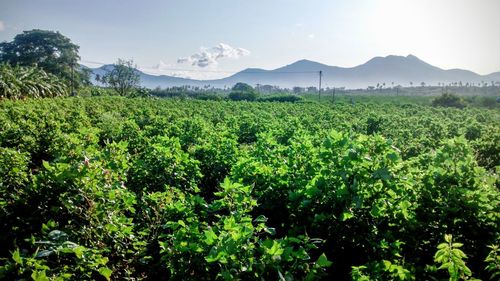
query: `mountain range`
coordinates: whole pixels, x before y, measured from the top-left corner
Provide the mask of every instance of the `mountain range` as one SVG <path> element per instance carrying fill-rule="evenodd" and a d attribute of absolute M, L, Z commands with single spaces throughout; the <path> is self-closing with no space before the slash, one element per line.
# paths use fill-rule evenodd
<path fill-rule="evenodd" d="M 232 86 L 238 82 L 244 82 L 254 86 L 258 84 L 265 85 L 271 85 L 290 88 L 296 86 L 306 87 L 311 86 L 317 86 L 319 81 L 319 71 L 322 71 L 322 86 L 327 87 L 344 87 L 348 89 L 364 88 L 383 84 L 387 87 L 398 85 L 407 86 L 411 84 L 419 85 L 423 82 L 427 85 L 437 85 L 441 83 L 449 84 L 457 82 L 478 84 L 479 83 L 500 82 L 500 71 L 487 75 L 480 75 L 471 71 L 460 69 L 453 69 L 445 70 L 427 63 L 412 55 L 404 56 L 389 55 L 385 57 L 376 57 L 363 64 L 353 67 L 343 67 L 331 66 L 308 60 L 300 60 L 288 65 L 272 70 L 268 70 L 257 68 L 249 68 L 222 79 L 208 80 L 199 80 L 162 75 L 152 75 L 136 70 L 141 77 L 141 85 L 148 88 L 182 86 L 188 85 L 201 87 L 208 86 L 220 88 Z M 91 69 L 94 81 L 96 74 L 102 75 L 114 65 L 105 65 L 98 68 Z"/>

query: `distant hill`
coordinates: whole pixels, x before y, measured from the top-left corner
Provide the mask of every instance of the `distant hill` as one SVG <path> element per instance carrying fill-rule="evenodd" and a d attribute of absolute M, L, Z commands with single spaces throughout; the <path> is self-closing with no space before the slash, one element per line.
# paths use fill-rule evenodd
<path fill-rule="evenodd" d="M 486 76 L 488 80 L 486 80 L 490 82 L 493 81 L 500 81 L 500 72 L 494 72 L 496 73 L 492 73 L 488 75 L 486 75 Z"/>
<path fill-rule="evenodd" d="M 253 68 L 246 69 L 223 79 L 209 80 L 196 80 L 163 75 L 159 76 L 150 75 L 137 70 L 140 75 L 142 86 L 150 88 L 180 86 L 186 85 L 199 86 L 230 87 L 238 82 L 244 82 L 253 85 L 274 85 L 282 87 L 306 86 L 318 86 L 318 72 L 323 71 L 323 86 L 328 87 L 365 88 L 369 86 L 374 86 L 385 83 L 386 87 L 397 85 L 408 86 L 411 81 L 415 87 L 423 82 L 427 85 L 436 85 L 440 83 L 447 83 L 461 82 L 465 85 L 467 83 L 488 83 L 500 81 L 500 71 L 487 75 L 480 75 L 471 71 L 459 69 L 445 70 L 427 63 L 412 55 L 404 56 L 397 56 L 391 55 L 384 57 L 376 57 L 363 64 L 348 68 L 331 66 L 308 60 L 300 60 L 291 64 L 272 70 Z M 113 65 L 106 65 L 99 68 L 91 69 L 94 74 L 102 74 Z"/>

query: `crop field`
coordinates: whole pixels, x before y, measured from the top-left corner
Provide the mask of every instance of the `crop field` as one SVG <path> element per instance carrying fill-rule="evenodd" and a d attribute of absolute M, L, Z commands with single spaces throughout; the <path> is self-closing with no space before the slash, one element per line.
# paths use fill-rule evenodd
<path fill-rule="evenodd" d="M 500 276 L 499 230 L 500 206 L 498 171 L 500 152 L 500 112 L 496 109 L 434 107 L 413 103 L 332 103 L 302 102 L 295 103 L 214 101 L 111 97 L 68 97 L 62 98 L 0 101 L 0 278 L 6 280 L 375 280 L 494 280 Z"/>

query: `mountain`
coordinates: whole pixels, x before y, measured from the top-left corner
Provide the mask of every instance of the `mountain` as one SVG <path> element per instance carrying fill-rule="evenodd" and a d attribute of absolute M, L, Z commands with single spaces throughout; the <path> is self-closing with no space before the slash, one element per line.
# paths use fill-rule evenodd
<path fill-rule="evenodd" d="M 329 87 L 364 88 L 384 83 L 388 87 L 394 85 L 406 86 L 410 84 L 419 85 L 423 82 L 427 85 L 436 85 L 440 83 L 452 83 L 456 82 L 469 83 L 488 83 L 500 81 L 500 71 L 487 75 L 480 75 L 471 71 L 459 69 L 445 70 L 427 63 L 412 55 L 404 56 L 389 55 L 385 57 L 375 57 L 363 64 L 353 67 L 343 67 L 331 66 L 308 60 L 300 60 L 291 64 L 272 70 L 267 70 L 256 68 L 249 68 L 223 79 L 207 80 L 196 80 L 163 75 L 159 76 L 150 75 L 137 70 L 141 78 L 142 86 L 150 88 L 161 87 L 184 86 L 182 85 L 199 86 L 230 87 L 238 82 L 244 82 L 253 85 L 274 85 L 290 88 L 296 86 L 306 87 L 318 85 L 319 77 L 319 71 L 322 71 L 322 86 Z M 99 68 L 91 69 L 94 74 L 103 75 L 112 65 L 106 65 Z"/>
<path fill-rule="evenodd" d="M 500 81 L 500 72 L 494 72 L 496 73 L 492 73 L 488 75 L 485 76 L 490 80 L 486 80 L 488 81 Z"/>
<path fill-rule="evenodd" d="M 197 86 L 202 86 L 207 84 L 207 81 L 196 80 L 164 75 L 159 76 L 147 74 L 141 71 L 136 69 L 136 71 L 140 77 L 141 86 L 149 88 L 161 87 L 163 88 L 167 87 L 188 85 Z M 96 80 L 96 75 L 102 76 L 114 67 L 114 66 L 110 64 L 108 65 L 104 65 L 98 68 L 90 68 L 92 75 L 91 79 L 94 84 L 99 84 Z"/>

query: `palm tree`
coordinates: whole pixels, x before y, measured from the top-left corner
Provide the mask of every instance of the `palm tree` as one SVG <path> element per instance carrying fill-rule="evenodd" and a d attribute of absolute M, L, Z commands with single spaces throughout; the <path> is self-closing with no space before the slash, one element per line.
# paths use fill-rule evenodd
<path fill-rule="evenodd" d="M 54 75 L 46 72 L 36 67 L 30 67 L 12 66 L 5 64 L 0 66 L 0 98 L 20 99 L 29 98 L 35 98 L 52 97 L 68 95 L 68 86 L 60 79 Z"/>

